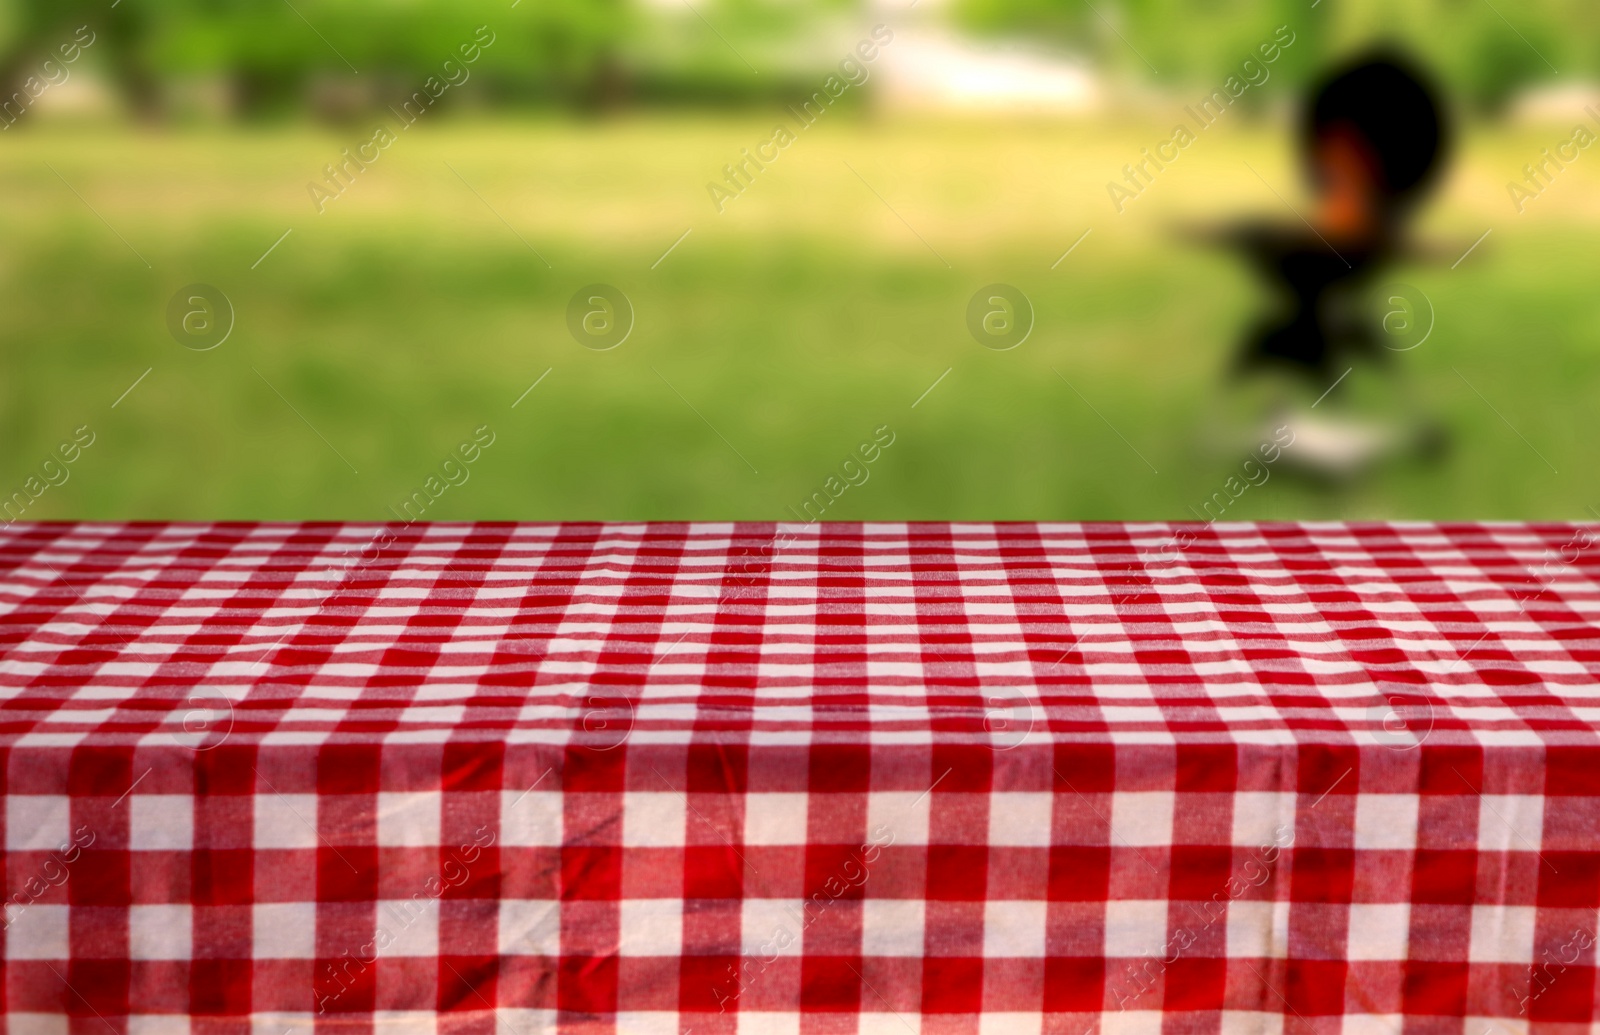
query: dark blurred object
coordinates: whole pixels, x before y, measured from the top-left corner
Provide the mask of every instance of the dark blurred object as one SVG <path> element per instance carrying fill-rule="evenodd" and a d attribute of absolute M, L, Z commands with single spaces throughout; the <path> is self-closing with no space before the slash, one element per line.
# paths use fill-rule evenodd
<path fill-rule="evenodd" d="M 1432 249 L 1417 248 L 1411 238 L 1412 219 L 1436 182 L 1450 147 L 1450 133 L 1438 96 L 1426 77 L 1399 55 L 1381 50 L 1334 69 L 1310 93 L 1295 128 L 1295 142 L 1312 192 L 1312 207 L 1295 222 L 1244 219 L 1199 235 L 1239 252 L 1268 285 L 1266 309 L 1246 333 L 1232 368 L 1236 390 L 1227 408 L 1248 425 L 1224 439 L 1227 450 L 1261 437 L 1260 426 L 1293 428 L 1295 437 L 1288 465 L 1327 483 L 1346 484 L 1384 460 L 1408 454 L 1424 460 L 1437 459 L 1447 438 L 1419 400 L 1390 353 L 1410 349 L 1427 337 L 1404 343 L 1393 334 L 1375 291 L 1397 259 L 1427 259 Z M 1247 400 L 1260 389 L 1266 391 L 1263 413 Z M 1328 407 L 1316 408 L 1341 384 L 1345 387 Z M 1390 304 L 1409 301 L 1388 291 Z"/>
<path fill-rule="evenodd" d="M 1311 159 L 1311 175 L 1321 190 L 1340 190 L 1353 202 L 1352 191 L 1370 192 L 1360 198 L 1381 215 L 1388 215 L 1414 201 L 1435 178 L 1449 137 L 1437 95 L 1421 74 L 1396 54 L 1371 55 L 1329 76 L 1315 89 L 1310 107 L 1302 117 L 1300 131 L 1303 153 Z"/>
<path fill-rule="evenodd" d="M 1387 356 L 1367 293 L 1378 275 L 1406 250 L 1409 218 L 1435 181 L 1450 139 L 1440 105 L 1423 76 L 1395 54 L 1369 55 L 1331 74 L 1314 92 L 1298 127 L 1299 145 L 1315 195 L 1315 208 L 1306 225 L 1246 223 L 1225 230 L 1218 236 L 1240 250 L 1273 287 L 1273 307 L 1249 335 L 1238 361 L 1240 371 L 1278 363 L 1322 381 L 1357 358 L 1380 361 Z"/>

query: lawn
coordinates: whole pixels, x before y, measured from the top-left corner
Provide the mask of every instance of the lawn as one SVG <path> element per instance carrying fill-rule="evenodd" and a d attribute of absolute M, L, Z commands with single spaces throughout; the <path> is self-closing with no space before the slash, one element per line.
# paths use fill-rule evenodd
<path fill-rule="evenodd" d="M 829 502 L 825 519 L 1182 519 L 1221 486 L 1246 455 L 1211 445 L 1222 369 L 1257 296 L 1243 269 L 1180 241 L 1173 226 L 1251 211 L 1291 218 L 1302 197 L 1282 133 L 1269 123 L 1215 126 L 1119 215 L 1104 184 L 1170 131 L 1163 117 L 1099 123 L 838 121 L 806 130 L 718 213 L 705 185 L 772 133 L 771 117 L 659 115 L 601 121 L 445 122 L 408 129 L 319 211 L 308 186 L 371 128 L 132 131 L 34 125 L 10 132 L 0 153 L 0 298 L 0 493 L 19 489 L 78 427 L 95 438 L 26 511 L 25 518 L 386 519 L 432 477 L 457 480 L 426 507 L 425 519 L 789 519 L 841 469 L 861 482 Z M 1570 127 L 1476 130 L 1426 228 L 1450 256 L 1394 274 L 1430 298 L 1438 321 L 1426 344 L 1398 357 L 1424 405 L 1449 427 L 1452 447 L 1438 465 L 1399 464 L 1338 490 L 1284 476 L 1247 492 L 1227 513 L 1237 519 L 1336 517 L 1593 519 L 1600 357 L 1598 159 L 1580 160 L 1519 215 L 1505 183 Z M 1023 291 L 1037 312 L 1031 336 L 1009 352 L 982 347 L 967 330 L 966 305 L 978 287 L 1000 281 Z M 167 302 L 182 285 L 217 286 L 237 312 L 228 340 L 205 352 L 181 346 L 168 331 Z M 593 282 L 620 288 L 636 312 L 631 334 L 609 351 L 582 347 L 568 330 L 568 300 Z M 873 436 L 893 443 L 843 468 Z M 1450 264 L 1488 229 L 1493 231 L 1457 268 Z M 1361 375 L 1336 391 L 1360 393 Z"/>

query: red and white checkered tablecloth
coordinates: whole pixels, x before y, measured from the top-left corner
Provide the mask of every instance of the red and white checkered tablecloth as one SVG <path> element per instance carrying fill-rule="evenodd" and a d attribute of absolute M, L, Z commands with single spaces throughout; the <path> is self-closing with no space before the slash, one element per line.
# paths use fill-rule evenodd
<path fill-rule="evenodd" d="M 13 525 L 0 530 L 0 722 L 5 894 L 0 1013 L 7 1033 L 662 1033 L 1444 1033 L 1597 1032 L 1596 940 L 1600 921 L 1600 530 L 1567 525 L 500 524 Z"/>

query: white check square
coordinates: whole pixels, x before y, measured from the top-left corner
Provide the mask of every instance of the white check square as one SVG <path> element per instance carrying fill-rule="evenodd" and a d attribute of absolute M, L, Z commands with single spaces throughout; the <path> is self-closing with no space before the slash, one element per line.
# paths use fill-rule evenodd
<path fill-rule="evenodd" d="M 1233 900 L 1226 905 L 1226 953 L 1229 958 L 1260 959 L 1282 954 L 1282 943 L 1274 937 L 1275 903 L 1267 901 Z M 1215 905 L 1209 903 L 1202 908 L 1207 916 L 1214 915 Z"/>
<path fill-rule="evenodd" d="M 1045 943 L 1047 907 L 1044 901 L 991 901 L 985 903 L 984 926 L 984 956 L 988 958 L 1006 957 L 1042 958 L 1045 954 Z"/>
<path fill-rule="evenodd" d="M 182 1014 L 132 1014 L 127 1017 L 125 1035 L 185 1035 L 192 1030 L 190 1017 Z"/>
<path fill-rule="evenodd" d="M 1535 924 L 1537 908 L 1528 906 L 1473 905 L 1471 918 L 1470 963 L 1521 963 L 1525 965 L 1535 958 Z"/>
<path fill-rule="evenodd" d="M 1404 1030 L 1404 1018 L 1399 1015 L 1365 1014 L 1348 1014 L 1343 1019 L 1341 1035 L 1391 1035 Z M 1462 1028 L 1463 1032 L 1497 1035 L 1514 1035 L 1525 1030 L 1514 1020 L 1497 1018 L 1478 1025 L 1468 1024 Z"/>
<path fill-rule="evenodd" d="M 502 955 L 524 955 L 554 958 L 560 956 L 560 903 L 552 900 L 503 899 L 500 903 L 498 933 L 498 952 Z"/>
<path fill-rule="evenodd" d="M 741 921 L 742 937 L 742 950 L 746 956 L 767 960 L 777 956 L 800 956 L 802 949 L 802 939 L 804 928 L 803 900 L 751 898 L 743 900 Z"/>
<path fill-rule="evenodd" d="M 1105 917 L 1105 955 L 1110 958 L 1133 958 L 1159 953 L 1168 940 L 1168 902 L 1164 900 L 1124 900 L 1107 902 Z"/>
<path fill-rule="evenodd" d="M 1048 792 L 998 792 L 990 795 L 989 829 L 988 842 L 995 846 L 1019 846 L 1046 847 L 1051 844 L 1052 820 L 1054 796 Z"/>
<path fill-rule="evenodd" d="M 190 851 L 193 847 L 194 799 L 188 795 L 149 795 L 135 794 L 128 797 L 126 804 L 130 811 L 129 830 L 129 847 L 134 850 Z"/>
<path fill-rule="evenodd" d="M 131 905 L 128 910 L 130 960 L 189 960 L 192 955 L 192 906 L 185 904 L 158 904 L 154 905 Z"/>
<path fill-rule="evenodd" d="M 1149 846 L 1172 844 L 1175 797 L 1174 792 L 1160 791 L 1156 792 L 1115 792 L 1112 796 L 1112 829 L 1115 839 L 1131 846 Z"/>
<path fill-rule="evenodd" d="M 806 843 L 809 794 L 801 793 L 750 793 L 745 798 L 744 843 L 748 845 L 793 845 Z"/>
<path fill-rule="evenodd" d="M 870 792 L 867 796 L 867 829 L 871 838 L 881 828 L 890 833 L 894 845 L 926 845 L 928 841 L 932 793 L 907 791 L 903 792 Z"/>
<path fill-rule="evenodd" d="M 500 842 L 509 847 L 553 847 L 561 845 L 564 822 L 564 797 L 559 791 L 503 791 L 501 795 Z"/>
<path fill-rule="evenodd" d="M 437 1035 L 437 1016 L 431 1011 L 412 1010 L 408 1011 L 397 1011 L 375 1010 L 373 1014 L 373 1035 Z"/>
<path fill-rule="evenodd" d="M 436 791 L 414 791 L 410 792 L 379 792 L 377 796 L 377 843 L 381 846 L 404 847 L 436 846 L 440 844 L 441 829 L 442 795 Z"/>
<path fill-rule="evenodd" d="M 864 1009 L 858 1016 L 857 1035 L 921 1035 L 921 1013 L 884 1012 Z"/>
<path fill-rule="evenodd" d="M 1542 844 L 1544 801 L 1543 796 L 1529 795 L 1484 795 L 1479 798 L 1478 846 L 1480 851 L 1497 853 L 1512 852 L 1538 852 Z"/>
<path fill-rule="evenodd" d="M 6 799 L 6 850 L 11 851 L 55 851 L 63 844 L 70 842 L 70 801 L 66 796 L 44 795 L 8 795 Z"/>
<path fill-rule="evenodd" d="M 633 957 L 677 956 L 681 954 L 683 942 L 683 903 L 681 899 L 634 899 L 620 901 L 619 906 L 619 955 Z"/>
<path fill-rule="evenodd" d="M 261 849 L 297 849 L 316 848 L 319 843 L 316 827 L 317 819 L 317 796 L 313 794 L 299 794 L 285 795 L 269 791 L 255 796 L 255 822 L 254 847 Z"/>
<path fill-rule="evenodd" d="M 1160 1011 L 1131 1009 L 1115 1011 L 1109 1010 L 1102 1014 L 1098 1035 L 1145 1035 L 1162 1030 L 1163 1015 Z"/>
<path fill-rule="evenodd" d="M 683 847 L 686 842 L 687 803 L 684 795 L 674 792 L 624 792 L 623 797 L 623 822 L 622 845 L 626 847 Z"/>
<path fill-rule="evenodd" d="M 24 1013 L 11 1013 L 8 1018 L 8 1035 L 68 1035 L 68 1017 L 64 1014 Z"/>
<path fill-rule="evenodd" d="M 1349 909 L 1346 958 L 1353 960 L 1404 961 L 1407 957 L 1410 922 L 1410 905 L 1406 903 L 1392 904 L 1352 904 Z"/>
<path fill-rule="evenodd" d="M 620 1033 L 624 1032 L 633 1035 L 678 1035 L 686 1029 L 679 1023 L 678 1014 L 673 1011 L 619 1011 L 616 1015 L 616 1031 Z M 545 1028 L 534 1028 L 537 1032 L 556 1031 L 555 1025 Z"/>
<path fill-rule="evenodd" d="M 69 946 L 68 905 L 32 904 L 19 913 L 13 912 L 11 925 L 5 930 L 5 955 L 8 960 L 46 960 L 63 961 L 69 959 Z"/>
<path fill-rule="evenodd" d="M 439 900 L 425 894 L 406 899 L 380 901 L 377 906 L 376 947 L 383 957 L 432 957 L 438 955 Z"/>
<path fill-rule="evenodd" d="M 1279 827 L 1293 827 L 1296 806 L 1295 795 L 1281 792 L 1237 792 L 1233 796 L 1232 841 L 1234 845 L 1256 848 L 1286 842 L 1288 837 L 1280 837 Z"/>
<path fill-rule="evenodd" d="M 258 960 L 315 959 L 316 905 L 310 902 L 288 903 L 257 903 L 252 908 L 253 957 Z"/>
<path fill-rule="evenodd" d="M 867 898 L 861 901 L 862 956 L 921 957 L 925 951 L 925 901 L 921 899 L 883 899 Z"/>
<path fill-rule="evenodd" d="M 1283 1015 L 1259 1011 L 1222 1011 L 1219 1035 L 1282 1035 L 1284 1030 Z M 1392 1035 L 1400 1030 L 1401 1025 L 1397 1024 L 1386 1030 L 1385 1035 Z M 1348 1027 L 1344 1031 L 1348 1035 Z"/>
<path fill-rule="evenodd" d="M 1357 797 L 1354 838 L 1354 848 L 1359 849 L 1386 849 L 1415 850 L 1419 796 L 1412 794 L 1378 794 L 1362 792 Z"/>
<path fill-rule="evenodd" d="M 800 1015 L 796 1013 L 759 1012 L 742 1010 L 737 1013 L 738 1022 L 737 1035 L 800 1035 Z M 676 1027 L 672 1035 L 677 1035 Z"/>

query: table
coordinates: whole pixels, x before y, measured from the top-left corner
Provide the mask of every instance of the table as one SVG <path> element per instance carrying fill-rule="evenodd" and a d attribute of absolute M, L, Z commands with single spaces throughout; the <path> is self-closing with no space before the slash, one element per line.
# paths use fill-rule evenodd
<path fill-rule="evenodd" d="M 658 1033 L 1591 1032 L 1596 1019 L 1596 928 L 1600 921 L 1600 593 L 1594 529 L 1562 524 L 435 524 L 82 524 L 11 525 L 0 531 L 0 684 L 5 886 L 3 1012 L 10 1032 L 603 1032 Z"/>

